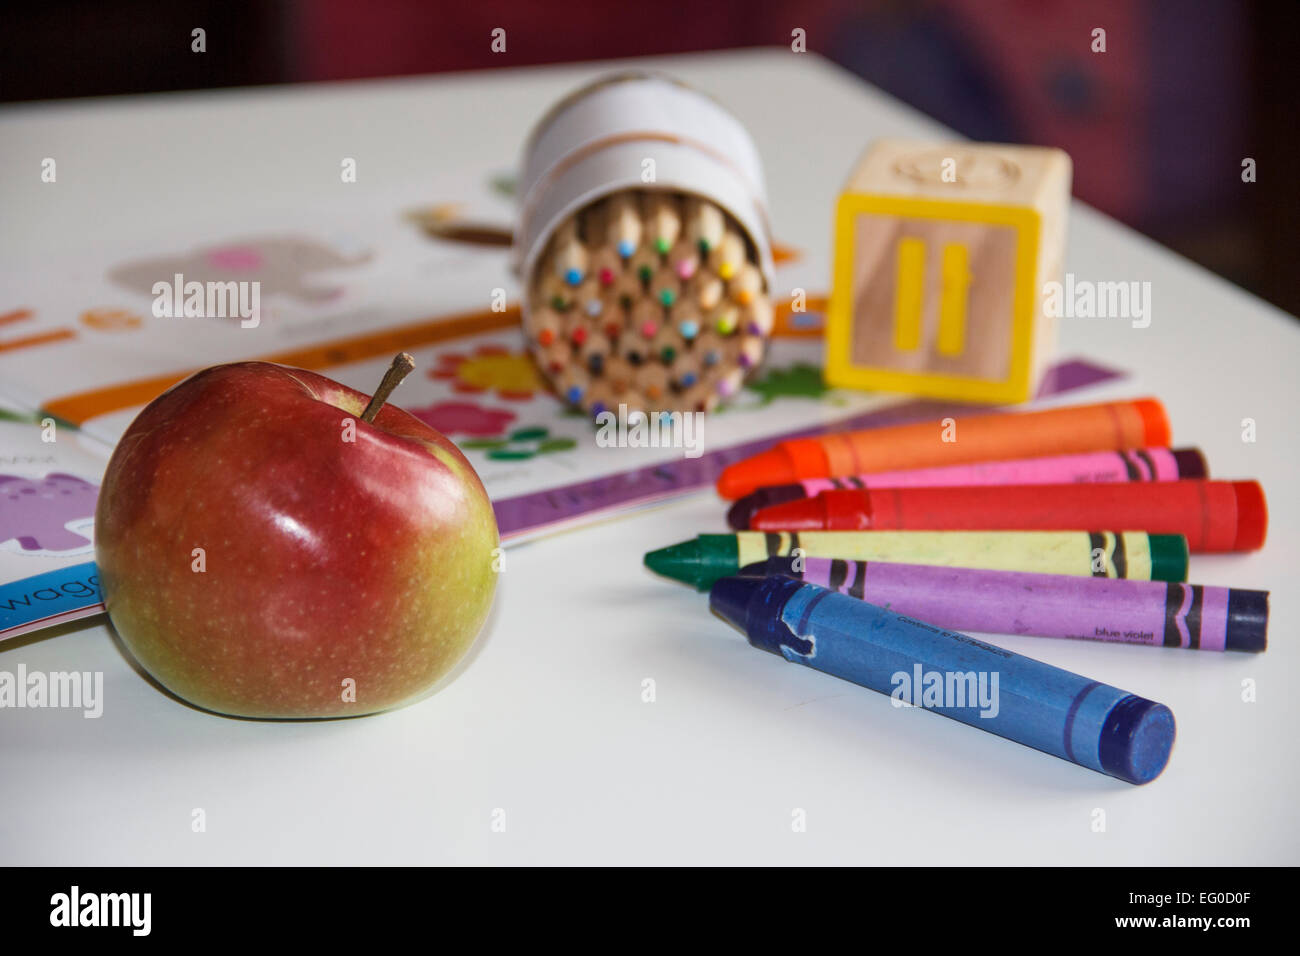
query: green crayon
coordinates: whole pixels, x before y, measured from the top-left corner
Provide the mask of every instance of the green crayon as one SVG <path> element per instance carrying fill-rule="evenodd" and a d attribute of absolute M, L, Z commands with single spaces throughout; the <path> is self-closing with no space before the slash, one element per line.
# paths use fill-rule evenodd
<path fill-rule="evenodd" d="M 743 566 L 800 549 L 805 557 L 892 562 L 1080 576 L 1185 582 L 1188 566 L 1188 544 L 1182 535 L 1097 531 L 946 531 L 818 531 L 801 533 L 744 531 L 730 534 L 707 534 L 645 554 L 644 562 L 651 570 L 706 591 L 716 579 L 737 574 Z"/>

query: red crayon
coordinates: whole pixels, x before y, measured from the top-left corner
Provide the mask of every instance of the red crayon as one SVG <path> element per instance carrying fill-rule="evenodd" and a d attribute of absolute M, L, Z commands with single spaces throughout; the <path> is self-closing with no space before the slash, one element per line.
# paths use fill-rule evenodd
<path fill-rule="evenodd" d="M 1190 550 L 1205 552 L 1255 550 L 1263 545 L 1267 527 L 1267 507 L 1262 487 L 1256 481 L 1216 481 L 1195 479 L 1159 483 L 986 486 L 918 488 L 848 489 L 822 492 L 817 497 L 793 501 L 763 509 L 754 516 L 750 528 L 761 531 L 860 530 L 1064 530 L 1097 527 L 1186 535 Z"/>

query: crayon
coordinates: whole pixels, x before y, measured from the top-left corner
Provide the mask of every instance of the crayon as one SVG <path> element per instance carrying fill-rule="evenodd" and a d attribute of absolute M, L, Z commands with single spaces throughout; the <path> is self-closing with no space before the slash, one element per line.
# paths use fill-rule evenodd
<path fill-rule="evenodd" d="M 1060 530 L 1078 527 L 1140 528 L 1151 533 L 1183 534 L 1192 553 L 1256 550 L 1263 546 L 1267 530 L 1267 507 L 1262 487 L 1256 481 L 1220 481 L 1190 479 L 1158 483 L 979 486 L 920 488 L 846 489 L 822 492 L 818 496 L 768 507 L 755 514 L 750 525 L 757 531 L 864 530 Z"/>
<path fill-rule="evenodd" d="M 712 585 L 709 608 L 744 633 L 755 647 L 912 704 L 1135 785 L 1153 781 L 1166 766 L 1175 740 L 1175 717 L 1166 706 L 1094 680 L 811 584 L 779 576 L 764 578 L 728 577 Z"/>
<path fill-rule="evenodd" d="M 642 221 L 638 213 L 634 197 L 626 193 L 614 195 L 609 201 L 606 216 L 606 241 L 612 245 L 620 257 L 625 260 L 630 259 L 640 246 L 642 233 Z"/>
<path fill-rule="evenodd" d="M 1232 650 L 1257 652 L 1266 650 L 1269 592 L 1156 581 L 1086 578 L 1074 576 L 785 556 L 742 567 L 742 576 L 787 575 L 952 630 L 1087 640 L 1218 651 Z"/>
<path fill-rule="evenodd" d="M 1019 413 L 1003 413 L 954 418 L 952 422 L 925 422 L 785 441 L 764 452 L 726 467 L 716 487 L 723 498 L 734 500 L 762 486 L 788 484 L 802 479 L 972 463 L 983 461 L 1169 445 L 1170 430 L 1166 414 L 1160 402 L 1149 398 Z"/>
<path fill-rule="evenodd" d="M 935 487 L 971 485 L 1011 485 L 1146 481 L 1163 481 L 1207 477 L 1208 471 L 1204 457 L 1198 449 L 1145 448 L 1122 451 L 1108 451 L 873 473 L 833 478 L 815 478 L 787 485 L 767 486 L 737 500 L 728 513 L 729 525 L 736 529 L 747 529 L 756 511 L 773 505 L 815 496 L 824 491 L 846 488 Z"/>
<path fill-rule="evenodd" d="M 891 562 L 1096 577 L 1182 582 L 1186 579 L 1188 560 L 1187 542 L 1179 535 L 1149 535 L 1144 532 L 880 532 L 813 532 L 794 534 L 745 531 L 728 534 L 706 534 L 645 554 L 644 562 L 651 570 L 704 590 L 718 578 L 737 574 L 742 567 L 799 550 L 804 557 Z"/>

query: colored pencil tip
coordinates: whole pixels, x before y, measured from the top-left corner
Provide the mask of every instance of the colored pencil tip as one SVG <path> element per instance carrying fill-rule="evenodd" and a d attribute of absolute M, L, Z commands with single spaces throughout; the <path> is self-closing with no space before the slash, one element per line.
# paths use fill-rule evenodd
<path fill-rule="evenodd" d="M 698 323 L 692 320 L 685 320 L 680 322 L 678 328 L 683 337 L 687 339 L 692 339 L 698 334 L 699 328 Z"/>
<path fill-rule="evenodd" d="M 798 478 L 788 458 L 778 447 L 726 467 L 717 481 L 717 490 L 724 499 L 735 500 L 764 486 L 790 484 Z"/>
<path fill-rule="evenodd" d="M 581 270 L 575 268 L 571 268 L 565 272 L 565 279 L 568 284 L 572 286 L 576 286 L 580 284 L 583 278 L 583 274 Z"/>
<path fill-rule="evenodd" d="M 617 248 L 620 257 L 624 259 L 630 258 L 634 254 L 636 247 L 630 240 L 623 240 L 618 243 Z"/>
<path fill-rule="evenodd" d="M 662 304 L 667 307 L 672 306 L 675 300 L 675 293 L 670 289 L 664 289 L 660 291 L 659 297 Z"/>
<path fill-rule="evenodd" d="M 660 255 L 666 255 L 670 249 L 670 244 L 666 238 L 660 237 L 655 241 L 655 246 Z"/>
<path fill-rule="evenodd" d="M 576 404 L 581 400 L 583 393 L 583 389 L 579 386 L 575 385 L 569 387 L 566 392 L 566 397 L 570 403 Z"/>
<path fill-rule="evenodd" d="M 606 267 L 602 269 L 599 275 L 599 279 L 601 284 L 606 286 L 611 285 L 615 281 L 616 277 L 612 269 Z"/>

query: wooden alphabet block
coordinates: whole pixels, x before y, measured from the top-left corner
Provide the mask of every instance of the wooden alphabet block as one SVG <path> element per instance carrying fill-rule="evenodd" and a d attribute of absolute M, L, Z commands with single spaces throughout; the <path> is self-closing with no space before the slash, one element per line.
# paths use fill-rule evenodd
<path fill-rule="evenodd" d="M 839 199 L 835 215 L 833 279 L 827 326 L 827 382 L 833 386 L 890 391 L 971 402 L 1012 403 L 1032 399 L 1043 367 L 1054 346 L 1055 324 L 1043 311 L 1044 284 L 1061 278 L 1072 172 L 1069 156 L 1059 149 L 971 143 L 932 144 L 883 139 L 864 153 Z"/>

